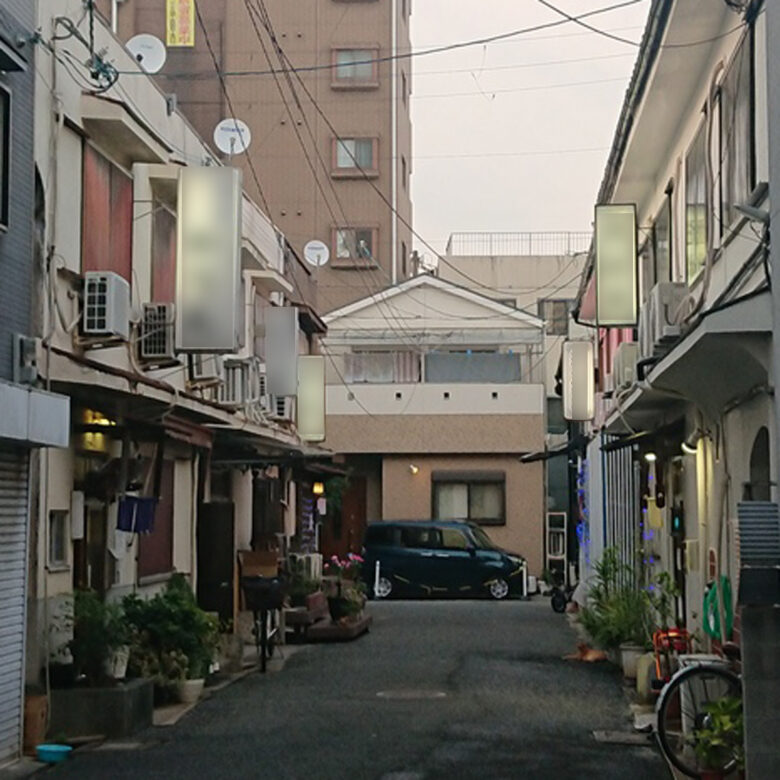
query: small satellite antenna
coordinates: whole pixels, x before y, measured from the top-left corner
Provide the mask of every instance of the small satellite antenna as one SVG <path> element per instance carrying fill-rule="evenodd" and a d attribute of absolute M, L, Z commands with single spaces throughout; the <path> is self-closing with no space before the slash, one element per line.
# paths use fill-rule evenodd
<path fill-rule="evenodd" d="M 246 123 L 239 119 L 229 117 L 219 122 L 215 128 L 213 136 L 214 142 L 218 149 L 223 153 L 231 156 L 243 153 L 247 151 L 251 143 L 251 132 Z"/>
<path fill-rule="evenodd" d="M 166 49 L 162 41 L 153 35 L 144 33 L 133 36 L 125 46 L 146 73 L 154 74 L 160 71 L 165 64 L 167 53 Z"/>
<path fill-rule="evenodd" d="M 321 267 L 327 264 L 329 260 L 330 254 L 328 246 L 323 242 L 319 240 L 310 240 L 304 247 L 304 257 L 309 264 L 316 267 Z"/>

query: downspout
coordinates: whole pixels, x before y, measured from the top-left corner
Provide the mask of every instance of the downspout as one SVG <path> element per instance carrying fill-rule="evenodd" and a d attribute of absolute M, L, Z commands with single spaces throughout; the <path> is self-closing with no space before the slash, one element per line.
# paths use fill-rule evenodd
<path fill-rule="evenodd" d="M 118 4 L 119 0 L 111 0 L 111 29 L 113 34 L 116 35 L 118 27 Z"/>
<path fill-rule="evenodd" d="M 391 281 L 394 286 L 398 281 L 397 260 L 398 206 L 397 136 L 398 132 L 397 121 L 397 80 L 398 62 L 392 58 L 391 63 L 391 201 L 392 205 L 391 224 Z M 391 56 L 395 58 L 398 46 L 398 0 L 391 0 Z"/>

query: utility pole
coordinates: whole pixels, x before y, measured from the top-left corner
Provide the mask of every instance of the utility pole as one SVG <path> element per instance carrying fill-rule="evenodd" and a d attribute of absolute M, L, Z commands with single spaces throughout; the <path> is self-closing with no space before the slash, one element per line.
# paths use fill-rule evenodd
<path fill-rule="evenodd" d="M 780 741 L 778 735 L 776 706 L 780 699 L 780 669 L 777 664 L 780 653 L 780 606 L 745 606 L 741 613 L 743 660 L 743 691 L 747 777 L 756 780 L 780 776 Z M 770 225 L 773 229 L 769 246 L 772 283 L 773 321 L 772 356 L 772 376 L 775 420 L 774 481 L 780 485 L 780 218 L 775 230 L 775 216 L 780 215 L 780 1 L 766 0 L 763 9 L 766 19 L 766 71 L 767 79 L 769 159 L 769 189 L 771 210 Z"/>

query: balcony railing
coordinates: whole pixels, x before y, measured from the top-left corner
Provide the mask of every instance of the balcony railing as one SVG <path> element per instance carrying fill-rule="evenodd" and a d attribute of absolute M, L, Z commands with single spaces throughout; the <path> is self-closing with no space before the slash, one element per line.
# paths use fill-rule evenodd
<path fill-rule="evenodd" d="M 592 237 L 591 232 L 458 232 L 450 235 L 446 249 L 447 256 L 565 256 L 588 251 Z"/>

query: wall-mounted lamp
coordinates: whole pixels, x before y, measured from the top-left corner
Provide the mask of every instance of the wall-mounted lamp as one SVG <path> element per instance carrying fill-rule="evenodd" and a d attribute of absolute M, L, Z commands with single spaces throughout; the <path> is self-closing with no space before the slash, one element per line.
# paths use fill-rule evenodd
<path fill-rule="evenodd" d="M 315 495 L 323 495 L 325 491 L 324 483 L 320 482 L 314 482 L 312 488 L 312 493 Z"/>
<path fill-rule="evenodd" d="M 647 452 L 644 456 L 645 460 L 649 463 L 654 463 L 657 461 L 657 457 L 656 453 L 652 452 Z"/>
<path fill-rule="evenodd" d="M 418 474 L 420 470 L 418 466 L 414 464 L 410 464 L 409 466 L 409 470 L 412 475 L 416 475 Z"/>

